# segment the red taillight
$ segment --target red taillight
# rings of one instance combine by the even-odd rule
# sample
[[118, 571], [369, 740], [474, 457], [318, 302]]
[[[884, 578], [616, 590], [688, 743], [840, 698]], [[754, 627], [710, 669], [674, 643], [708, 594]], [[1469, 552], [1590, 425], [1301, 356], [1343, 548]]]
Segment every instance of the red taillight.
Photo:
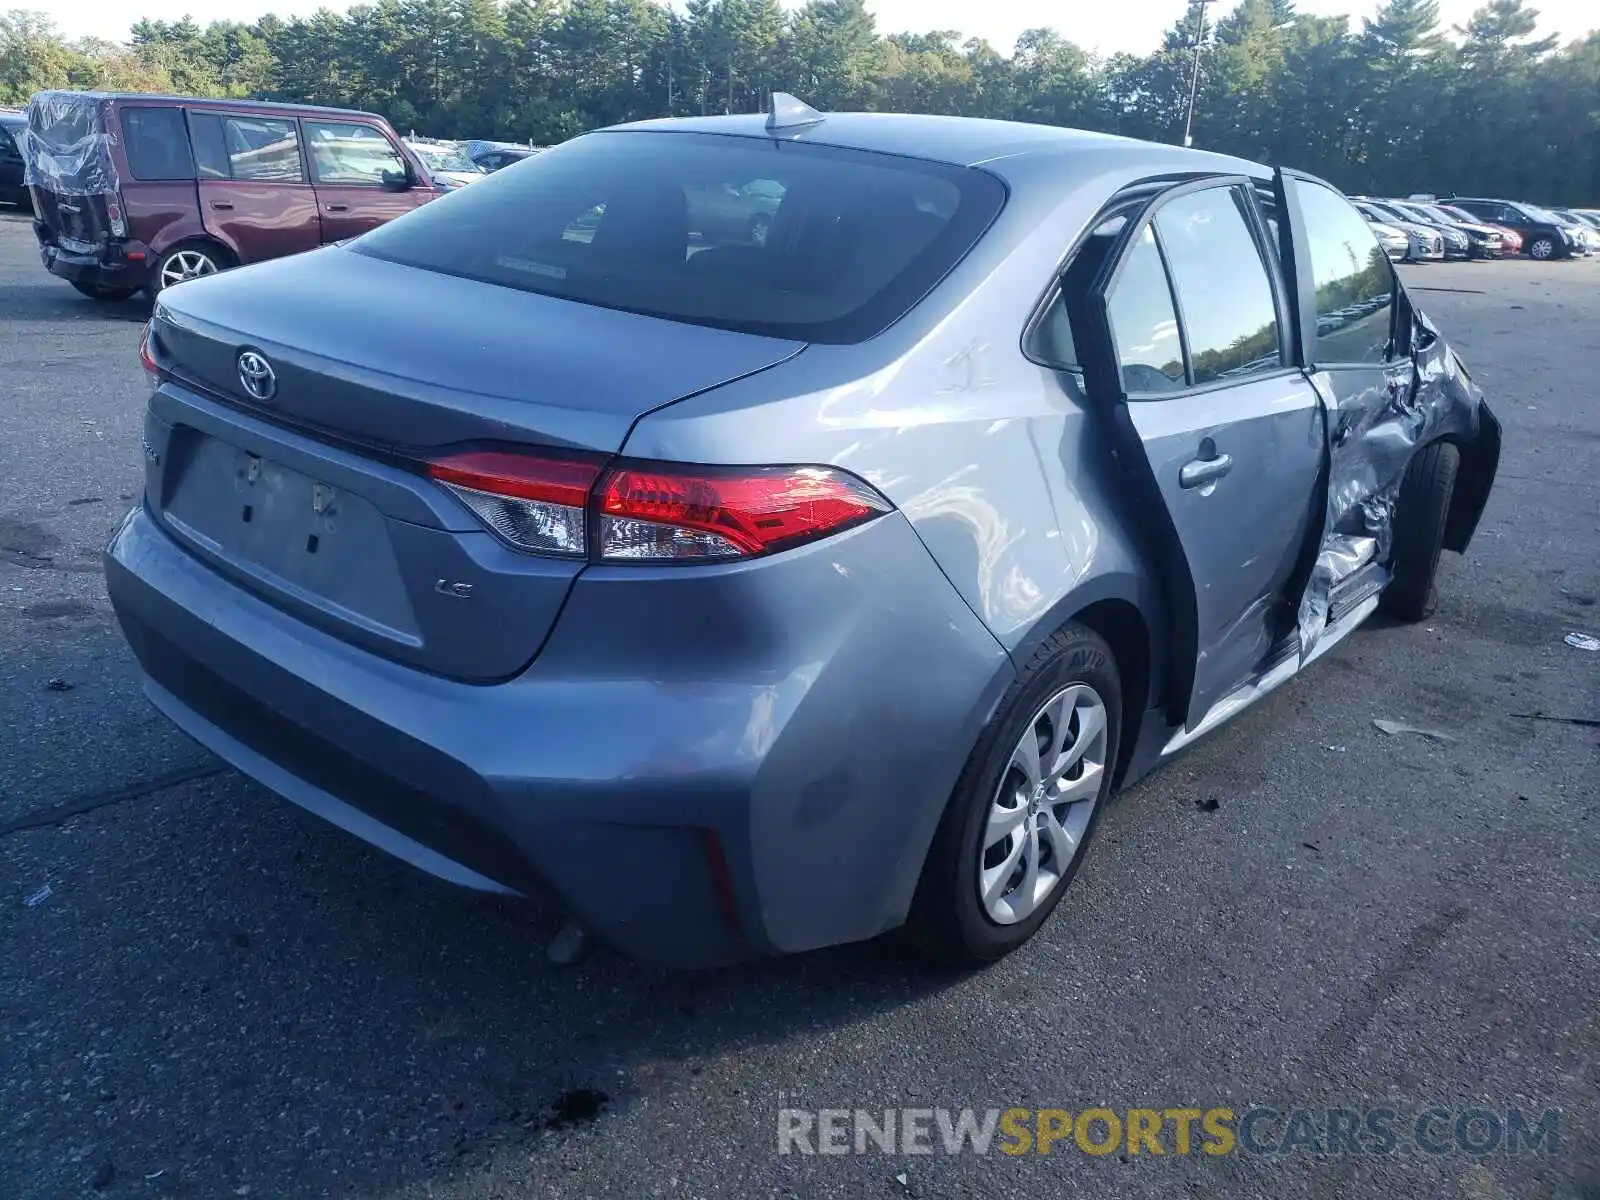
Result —
[[598, 462], [581, 459], [565, 459], [496, 451], [481, 451], [455, 455], [427, 464], [428, 475], [445, 484], [491, 529], [519, 549], [566, 556], [583, 556], [587, 553], [586, 510], [589, 494], [600, 469]]
[[162, 373], [161, 369], [154, 357], [151, 346], [152, 335], [150, 323], [146, 322], [141, 337], [139, 348], [139, 361], [144, 370], [155, 380], [159, 380]]
[[560, 457], [505, 451], [480, 451], [449, 456], [426, 464], [427, 474], [447, 486], [492, 530], [518, 549], [577, 557], [588, 553], [590, 520], [598, 522], [597, 546], [600, 559], [617, 561], [720, 560], [759, 555], [826, 536], [890, 510], [890, 504], [867, 484], [841, 471], [824, 467], [719, 468], [621, 462], [602, 476], [597, 458]]
[[625, 465], [608, 472], [599, 489], [601, 557], [611, 559], [713, 559], [758, 555], [837, 532], [888, 510], [889, 504], [866, 484], [842, 472], [825, 467], [697, 468], [651, 464]]

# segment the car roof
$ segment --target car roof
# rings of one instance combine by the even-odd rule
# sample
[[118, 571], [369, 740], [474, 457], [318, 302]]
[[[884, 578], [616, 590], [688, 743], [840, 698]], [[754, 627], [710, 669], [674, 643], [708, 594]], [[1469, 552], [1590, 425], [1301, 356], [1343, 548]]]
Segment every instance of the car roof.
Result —
[[979, 118], [902, 114], [849, 112], [824, 114], [823, 120], [808, 126], [769, 131], [763, 114], [659, 119], [612, 126], [613, 131], [687, 131], [767, 139], [776, 136], [786, 140], [885, 153], [974, 167], [1002, 160], [1088, 154], [1147, 162], [1152, 151], [1162, 152], [1174, 171], [1222, 171], [1269, 178], [1263, 165], [1218, 154], [1077, 129]]
[[57, 90], [37, 93], [54, 97], [66, 97], [95, 102], [149, 102], [268, 112], [285, 112], [323, 114], [381, 119], [378, 114], [362, 110], [283, 102], [175, 95], [154, 93], [89, 92]]

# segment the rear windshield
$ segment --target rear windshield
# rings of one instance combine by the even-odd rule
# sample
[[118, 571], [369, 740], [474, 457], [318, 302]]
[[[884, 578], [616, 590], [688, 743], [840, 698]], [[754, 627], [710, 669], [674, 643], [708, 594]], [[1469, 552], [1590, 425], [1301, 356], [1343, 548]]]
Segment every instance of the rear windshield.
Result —
[[986, 172], [916, 160], [780, 141], [707, 134], [615, 131], [584, 136], [538, 156], [533, 164], [497, 174], [363, 236], [350, 248], [377, 258], [518, 289], [694, 323], [811, 342], [849, 343], [874, 336], [915, 304], [975, 243], [1004, 203], [1004, 187]]
[[117, 190], [118, 180], [107, 147], [109, 142], [100, 118], [99, 101], [93, 96], [68, 92], [39, 92], [31, 99], [28, 110], [29, 154], [29, 182], [62, 194], [90, 194]]

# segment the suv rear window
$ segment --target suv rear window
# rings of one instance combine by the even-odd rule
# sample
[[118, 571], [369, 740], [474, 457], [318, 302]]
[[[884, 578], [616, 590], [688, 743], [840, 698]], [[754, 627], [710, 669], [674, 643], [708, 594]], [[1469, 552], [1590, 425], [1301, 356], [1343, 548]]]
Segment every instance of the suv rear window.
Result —
[[707, 134], [620, 131], [589, 134], [539, 156], [536, 168], [495, 174], [361, 237], [351, 249], [380, 259], [523, 290], [693, 323], [810, 342], [850, 343], [874, 336], [914, 305], [977, 241], [1004, 203], [1004, 186], [988, 173], [918, 160], [788, 142]]

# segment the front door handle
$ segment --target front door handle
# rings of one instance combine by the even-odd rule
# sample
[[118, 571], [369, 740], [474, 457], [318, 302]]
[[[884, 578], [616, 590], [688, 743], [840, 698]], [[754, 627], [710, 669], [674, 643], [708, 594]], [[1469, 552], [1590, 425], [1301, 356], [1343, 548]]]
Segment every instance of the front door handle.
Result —
[[326, 211], [331, 212], [344, 212], [348, 211], [349, 206], [345, 204], [333, 204], [326, 205]]
[[1201, 488], [1214, 483], [1229, 473], [1234, 465], [1230, 455], [1222, 454], [1209, 458], [1199, 458], [1191, 461], [1183, 466], [1180, 471], [1179, 485], [1186, 489]]
[[215, 210], [220, 211], [233, 211], [234, 205], [228, 202], [213, 201], [210, 206]]

